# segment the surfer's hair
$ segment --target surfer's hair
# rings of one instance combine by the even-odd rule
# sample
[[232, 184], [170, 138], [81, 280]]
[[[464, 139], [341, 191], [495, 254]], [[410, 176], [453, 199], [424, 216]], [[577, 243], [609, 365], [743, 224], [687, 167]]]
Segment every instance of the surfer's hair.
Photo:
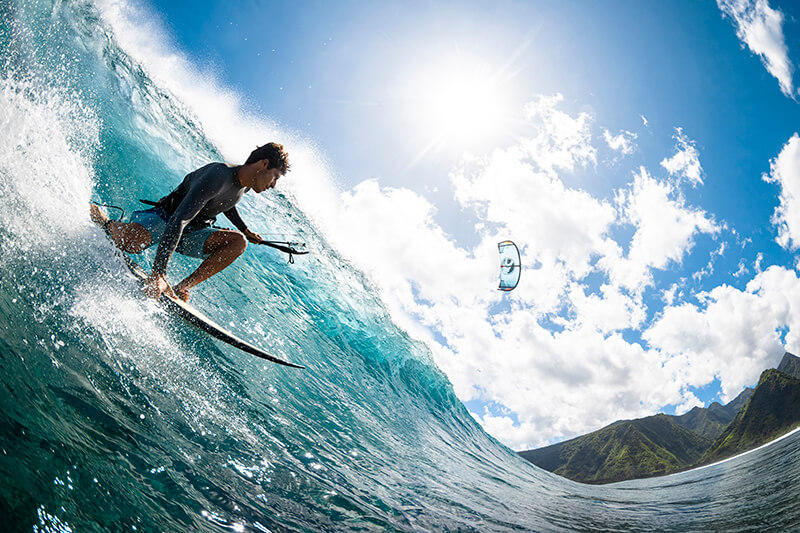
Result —
[[283, 145], [272, 142], [256, 148], [250, 155], [245, 163], [247, 165], [266, 159], [269, 160], [268, 169], [277, 168], [283, 176], [290, 170], [290, 164], [288, 158], [288, 154]]

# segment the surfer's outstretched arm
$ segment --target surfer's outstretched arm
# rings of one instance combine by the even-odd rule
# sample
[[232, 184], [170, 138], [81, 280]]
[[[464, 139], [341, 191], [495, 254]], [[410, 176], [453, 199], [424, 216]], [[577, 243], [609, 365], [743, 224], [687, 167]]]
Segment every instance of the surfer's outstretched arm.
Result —
[[260, 235], [250, 230], [246, 225], [239, 214], [235, 206], [234, 207], [223, 213], [234, 225], [238, 230], [244, 234], [248, 241], [256, 243], [259, 243], [263, 241]]

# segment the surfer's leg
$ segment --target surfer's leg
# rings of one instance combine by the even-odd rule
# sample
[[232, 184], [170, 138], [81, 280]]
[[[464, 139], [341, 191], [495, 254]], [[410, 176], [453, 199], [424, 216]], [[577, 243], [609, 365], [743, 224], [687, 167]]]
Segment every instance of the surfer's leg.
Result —
[[247, 247], [247, 240], [241, 232], [221, 230], [213, 233], [207, 238], [203, 247], [203, 253], [208, 256], [194, 272], [173, 288], [176, 294], [184, 301], [188, 300], [190, 289], [226, 268], [237, 258], [244, 253]]
[[90, 203], [90, 216], [91, 220], [103, 228], [117, 247], [126, 252], [131, 253], [138, 253], [150, 246], [152, 239], [151, 235], [146, 228], [137, 223], [128, 223], [110, 220], [96, 205]]

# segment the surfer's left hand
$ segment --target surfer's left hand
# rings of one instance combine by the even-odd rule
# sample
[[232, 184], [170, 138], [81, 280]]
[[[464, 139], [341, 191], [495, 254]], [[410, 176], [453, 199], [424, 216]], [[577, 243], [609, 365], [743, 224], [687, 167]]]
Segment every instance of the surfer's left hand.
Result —
[[263, 241], [262, 237], [258, 234], [248, 229], [243, 233], [248, 240], [249, 241], [253, 243], [259, 243]]

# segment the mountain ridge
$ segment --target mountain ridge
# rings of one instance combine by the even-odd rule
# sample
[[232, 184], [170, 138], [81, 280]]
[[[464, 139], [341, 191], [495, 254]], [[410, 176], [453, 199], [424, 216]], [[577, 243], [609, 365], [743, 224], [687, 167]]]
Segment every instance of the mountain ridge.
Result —
[[755, 391], [723, 433], [718, 437], [701, 458], [698, 464], [709, 464], [757, 447], [778, 437], [800, 426], [800, 379], [777, 369], [767, 369], [762, 373]]
[[705, 408], [697, 407], [682, 415], [667, 415], [662, 413], [638, 419], [617, 421], [591, 433], [542, 448], [517, 452], [520, 456], [544, 469], [579, 482], [597, 484], [664, 475], [715, 462], [759, 446], [782, 435], [800, 425], [800, 359], [787, 351], [777, 368], [764, 370], [755, 388], [746, 388], [732, 401], [724, 405], [714, 402]]

